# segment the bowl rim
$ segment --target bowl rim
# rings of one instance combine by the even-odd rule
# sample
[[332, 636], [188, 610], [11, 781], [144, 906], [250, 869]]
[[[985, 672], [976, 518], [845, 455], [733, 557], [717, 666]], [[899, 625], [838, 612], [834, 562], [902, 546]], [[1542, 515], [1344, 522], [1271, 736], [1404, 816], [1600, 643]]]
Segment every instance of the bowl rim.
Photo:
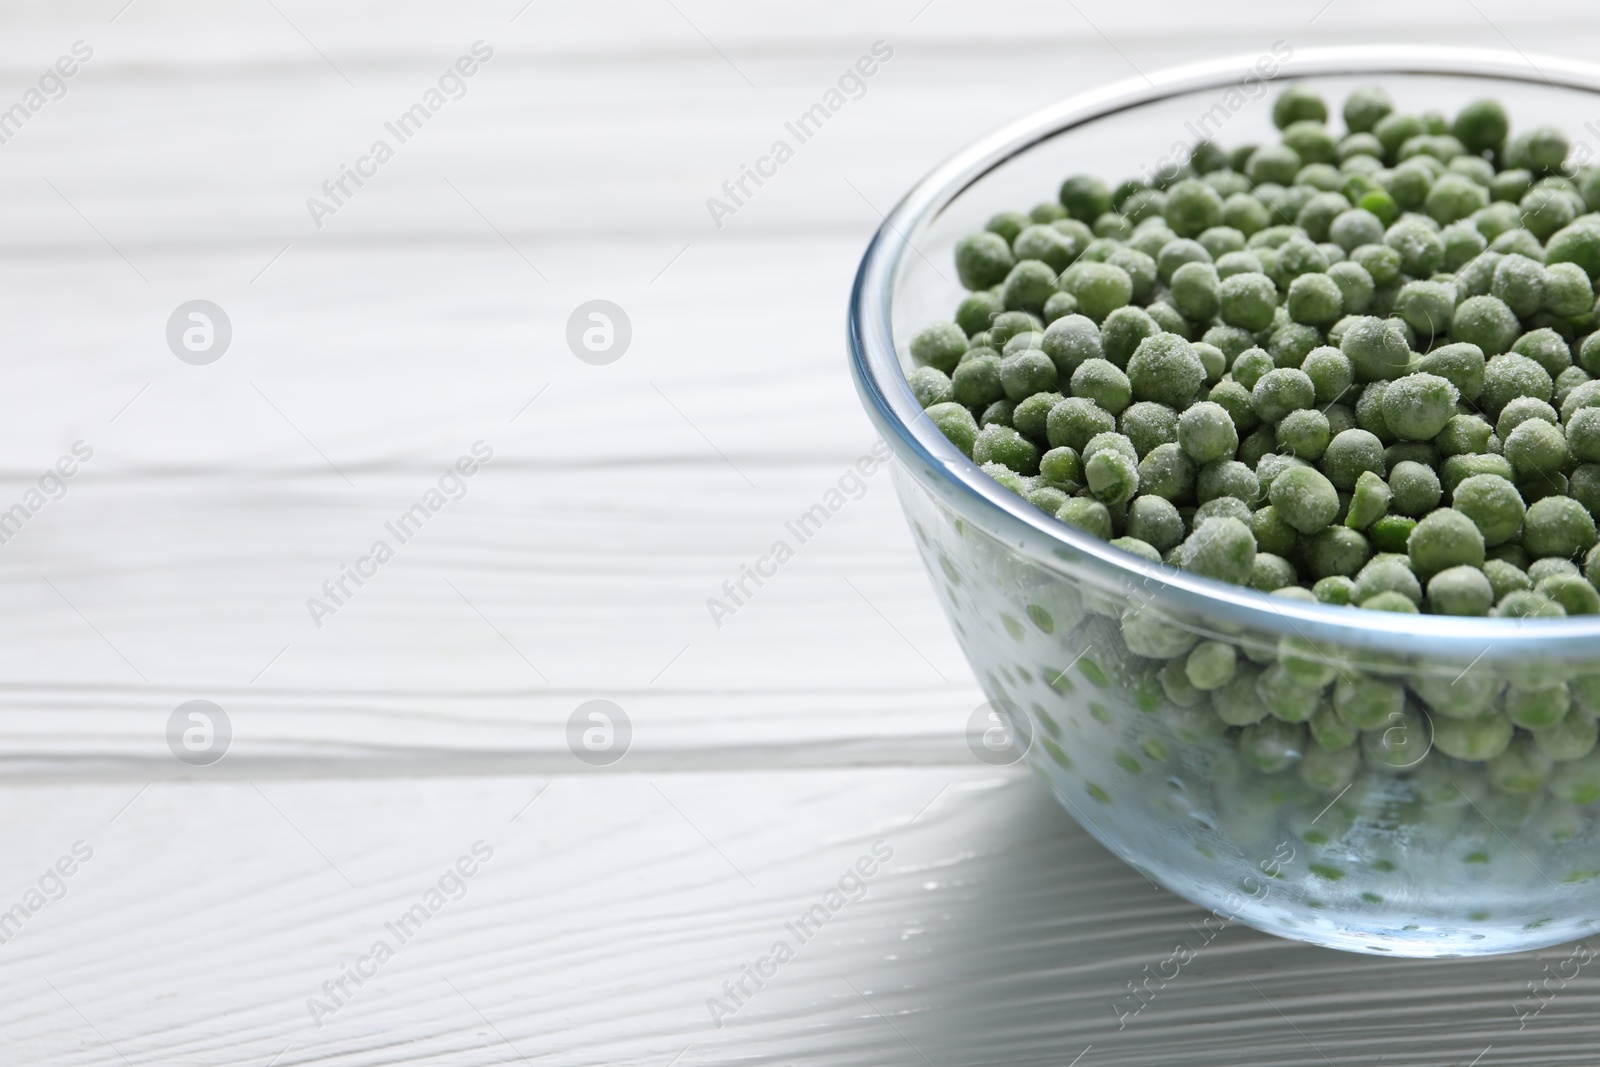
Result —
[[[1310, 642], [1433, 657], [1450, 650], [1487, 660], [1529, 658], [1576, 659], [1600, 653], [1600, 616], [1537, 620], [1397, 614], [1279, 598], [1141, 559], [1049, 516], [988, 477], [933, 426], [910, 391], [893, 341], [893, 288], [908, 251], [921, 257], [911, 239], [982, 177], [1034, 146], [1081, 125], [1163, 99], [1233, 85], [1258, 60], [1256, 55], [1234, 55], [1170, 68], [1080, 93], [1008, 124], [952, 155], [921, 179], [885, 217], [867, 247], [852, 286], [846, 323], [851, 374], [871, 419], [901, 463], [930, 472], [926, 483], [943, 501], [985, 531], [1053, 570], [1066, 556], [1132, 588], [1136, 582], [1172, 610], [1230, 628], [1299, 637]], [[1498, 50], [1409, 45], [1359, 45], [1296, 50], [1270, 82], [1286, 85], [1305, 77], [1349, 75], [1449, 75], [1491, 82], [1522, 82], [1600, 94], [1600, 65], [1555, 56]]]

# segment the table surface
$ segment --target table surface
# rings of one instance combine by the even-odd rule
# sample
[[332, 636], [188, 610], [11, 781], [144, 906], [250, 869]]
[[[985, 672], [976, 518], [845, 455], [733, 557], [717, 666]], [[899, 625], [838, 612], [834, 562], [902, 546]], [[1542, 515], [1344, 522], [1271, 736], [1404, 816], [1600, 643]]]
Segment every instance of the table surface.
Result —
[[[1378, 24], [1409, 39], [1590, 54], [1600, 35], [1578, 3], [1251, 3], [1197, 15], [1191, 5], [890, 0], [776, 7], [709, 0], [354, 5], [40, 1], [0, 11], [0, 113], [78, 42], [93, 55], [0, 146], [0, 303], [10, 380], [0, 400], [0, 511], [81, 441], [93, 456], [1, 546], [0, 913], [20, 902], [26, 920], [0, 926], [0, 1038], [7, 1062], [84, 1065], [669, 1064], [1592, 1064], [1599, 983], [1583, 974], [1521, 1029], [1512, 1005], [1564, 949], [1466, 964], [1337, 955], [1232, 927], [1121, 1027], [1111, 1005], [1200, 921], [1201, 911], [1149, 885], [1083, 834], [1028, 775], [973, 763], [961, 731], [981, 695], [931, 597], [884, 473], [720, 626], [705, 605], [873, 444], [842, 361], [842, 310], [855, 261], [881, 213], [930, 166], [986, 130], [1080, 89], [1200, 57], [1366, 39]], [[879, 40], [894, 50], [865, 90], [719, 227], [705, 204]], [[308, 205], [478, 42], [493, 55], [358, 187], [315, 220]], [[365, 581], [318, 617], [308, 606], [476, 445], [491, 458]], [[588, 699], [614, 701], [633, 726], [627, 758], [590, 770], [568, 750], [568, 716]], [[233, 742], [220, 764], [189, 768], [168, 751], [168, 717], [195, 698], [225, 710]], [[165, 335], [175, 307], [198, 298], [219, 304], [233, 328], [229, 350], [205, 367], [176, 360]], [[580, 362], [564, 340], [575, 307], [612, 300], [632, 324], [629, 349], [609, 366]], [[793, 925], [845, 879], [847, 899], [808, 937]], [[794, 954], [757, 989], [743, 975], [781, 940]]]

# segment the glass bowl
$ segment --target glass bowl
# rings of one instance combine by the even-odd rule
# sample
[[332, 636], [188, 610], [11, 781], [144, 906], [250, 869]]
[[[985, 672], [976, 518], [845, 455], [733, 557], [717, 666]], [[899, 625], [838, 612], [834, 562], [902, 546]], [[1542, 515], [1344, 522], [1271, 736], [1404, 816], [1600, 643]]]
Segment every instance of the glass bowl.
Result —
[[[1566, 129], [1579, 161], [1600, 137], [1600, 68], [1557, 59], [1454, 49], [1359, 47], [1243, 57], [1191, 66], [1073, 98], [992, 134], [931, 172], [887, 217], [865, 253], [852, 293], [847, 330], [853, 374], [867, 411], [895, 454], [894, 482], [932, 584], [991, 703], [973, 715], [977, 733], [993, 711], [1027, 761], [1086, 830], [1153, 881], [1231, 921], [1295, 939], [1353, 951], [1439, 957], [1520, 951], [1583, 937], [1600, 921], [1600, 751], [1553, 761], [1505, 716], [1512, 702], [1570, 702], [1563, 755], [1582, 750], [1600, 709], [1600, 617], [1528, 620], [1402, 615], [1289, 601], [1146, 562], [1061, 523], [990, 480], [925, 418], [904, 379], [911, 335], [951, 316], [963, 293], [953, 270], [953, 245], [996, 213], [1052, 199], [1063, 176], [1090, 171], [1109, 182], [1148, 173], [1207, 133], [1225, 146], [1272, 137], [1270, 100], [1289, 82], [1305, 83], [1335, 103], [1360, 84], [1382, 83], [1404, 111], [1455, 110], [1481, 95], [1500, 98], [1518, 130], [1546, 122]], [[1337, 751], [1311, 742], [1307, 725], [1261, 716], [1257, 686], [1300, 686], [1322, 710], [1338, 691], [1371, 702], [1372, 727]], [[1186, 682], [1184, 659], [1200, 641], [1226, 645], [1238, 663], [1233, 682], [1208, 694]]]

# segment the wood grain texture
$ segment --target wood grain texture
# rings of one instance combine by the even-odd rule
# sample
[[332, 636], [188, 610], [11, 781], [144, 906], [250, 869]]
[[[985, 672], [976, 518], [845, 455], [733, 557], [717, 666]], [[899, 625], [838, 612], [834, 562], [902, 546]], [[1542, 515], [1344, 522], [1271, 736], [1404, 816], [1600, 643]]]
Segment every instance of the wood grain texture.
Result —
[[[872, 444], [843, 363], [842, 318], [852, 269], [880, 214], [927, 168], [992, 127], [1076, 91], [1180, 61], [1369, 38], [1377, 26], [1420, 40], [1589, 53], [1600, 35], [1576, 3], [1227, 5], [858, 0], [779, 7], [712, 0], [350, 5], [27, 0], [0, 10], [0, 110], [78, 39], [96, 55], [0, 152], [0, 313], [7, 388], [0, 392], [0, 511], [79, 439], [96, 451], [68, 489], [0, 547], [0, 919], [80, 839], [95, 855], [0, 948], [0, 1037], [5, 1063], [182, 1067], [417, 1064], [1200, 1064], [1575, 1064], [1592, 1062], [1596, 983], [1584, 974], [1521, 1032], [1510, 1006], [1562, 951], [1461, 965], [1340, 956], [1230, 928], [1121, 1031], [1110, 1006], [1203, 917], [1090, 842], [1028, 775], [973, 767], [960, 731], [979, 694], [935, 605], [882, 474], [746, 606], [716, 627], [704, 604]], [[877, 39], [896, 49], [871, 86], [719, 230], [704, 203]], [[496, 57], [320, 229], [304, 203], [480, 38]], [[480, 439], [495, 459], [319, 629], [304, 603]], [[745, 1008], [716, 1028], [706, 1006], [881, 838], [895, 856]], [[306, 1006], [481, 839], [495, 858], [321, 1028]], [[608, 772], [584, 772], [565, 747], [566, 717], [593, 696], [617, 700], [634, 720], [634, 750]], [[195, 697], [223, 704], [237, 732], [227, 760], [201, 771], [172, 761], [162, 731], [174, 705]], [[224, 306], [236, 331], [228, 355], [206, 368], [178, 363], [163, 338], [173, 308], [199, 296]], [[598, 296], [621, 304], [635, 327], [630, 352], [606, 368], [579, 363], [563, 340], [572, 309]]]

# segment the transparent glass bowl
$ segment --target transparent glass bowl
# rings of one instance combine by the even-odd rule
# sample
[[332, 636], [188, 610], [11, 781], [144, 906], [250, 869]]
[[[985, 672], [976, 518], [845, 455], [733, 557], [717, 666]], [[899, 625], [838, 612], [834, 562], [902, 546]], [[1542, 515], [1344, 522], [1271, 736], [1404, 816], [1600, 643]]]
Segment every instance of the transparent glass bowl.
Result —
[[[1298, 52], [1266, 87], [1245, 80], [1260, 68], [1254, 55], [1184, 68], [1068, 100], [980, 141], [931, 173], [888, 216], [866, 252], [852, 295], [848, 324], [852, 370], [865, 407], [896, 455], [895, 486], [936, 591], [983, 688], [1032, 766], [1082, 826], [1152, 880], [1222, 916], [1285, 937], [1351, 950], [1411, 956], [1483, 955], [1552, 945], [1593, 932], [1600, 912], [1600, 748], [1576, 760], [1518, 759], [1530, 737], [1518, 731], [1509, 757], [1473, 760], [1509, 735], [1509, 703], [1569, 700], [1569, 750], [1576, 750], [1600, 709], [1600, 618], [1513, 620], [1400, 615], [1286, 601], [1142, 561], [1061, 523], [989, 480], [926, 419], [905, 382], [909, 337], [929, 323], [949, 319], [964, 292], [954, 278], [953, 244], [997, 212], [1052, 199], [1063, 176], [1088, 171], [1114, 183], [1155, 169], [1203, 130], [1225, 146], [1271, 139], [1270, 99], [1292, 80], [1310, 85], [1336, 105], [1356, 85], [1382, 83], [1404, 111], [1455, 110], [1477, 96], [1499, 97], [1519, 130], [1543, 122], [1565, 128], [1580, 154], [1600, 139], [1600, 68], [1549, 58], [1462, 50], [1369, 47]], [[1259, 726], [1227, 725], [1254, 716], [1250, 697], [1256, 684], [1319, 688], [1324, 705], [1338, 686], [1364, 687], [1379, 718], [1351, 747], [1333, 753], [1309, 744], [1307, 728], [1268, 716]], [[1206, 694], [1182, 683], [1184, 656], [1201, 640], [1231, 646], [1240, 664], [1232, 686]]]

